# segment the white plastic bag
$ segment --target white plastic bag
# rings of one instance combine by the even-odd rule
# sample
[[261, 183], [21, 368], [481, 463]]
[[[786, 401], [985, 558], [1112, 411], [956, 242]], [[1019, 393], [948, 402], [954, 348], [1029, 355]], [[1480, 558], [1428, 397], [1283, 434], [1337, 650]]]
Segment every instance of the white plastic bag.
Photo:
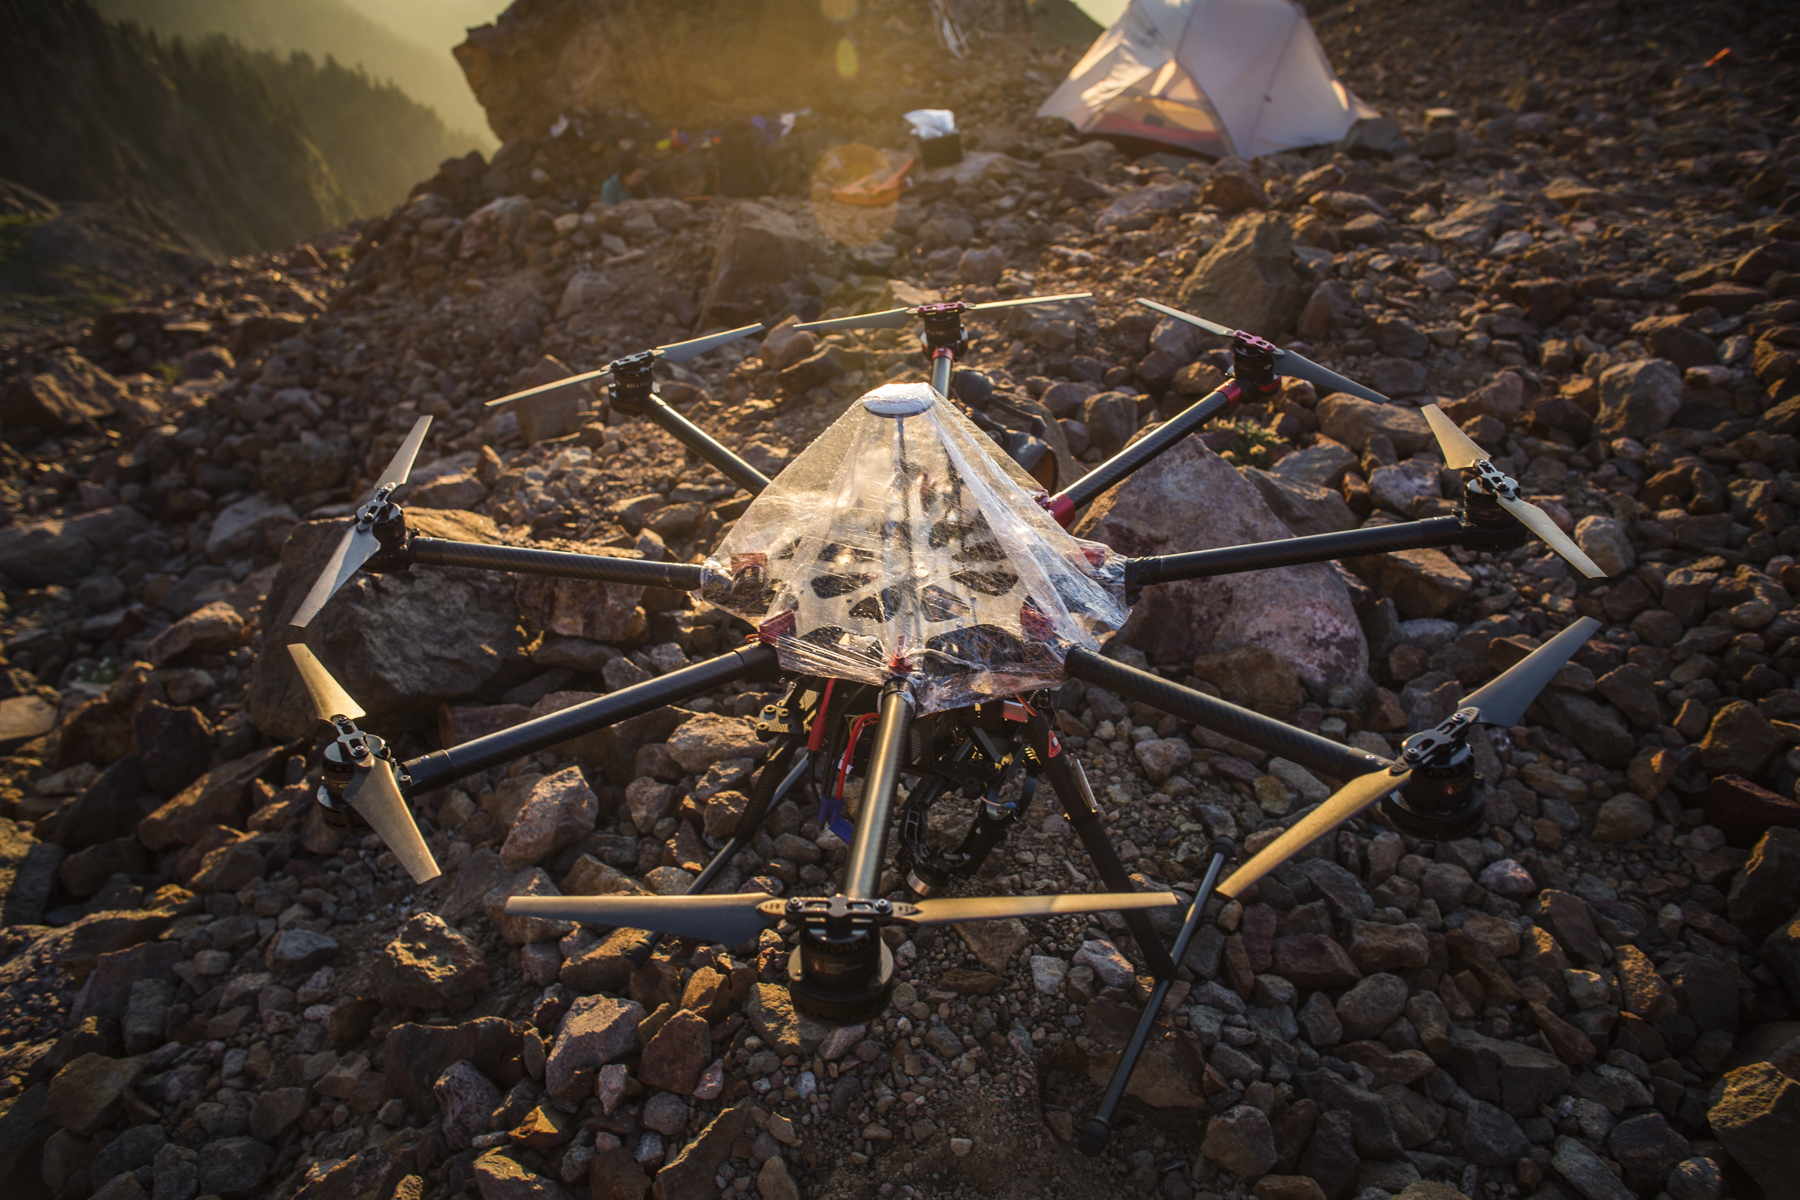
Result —
[[902, 116], [910, 125], [915, 135], [921, 140], [928, 140], [951, 135], [956, 133], [955, 115], [952, 110], [940, 109], [920, 109], [908, 112]]
[[899, 676], [911, 681], [922, 714], [1061, 683], [1063, 655], [1072, 644], [1092, 649], [1124, 623], [1123, 560], [1104, 545], [1072, 538], [994, 458], [981, 431], [926, 383], [886, 385], [863, 397], [793, 461], [749, 507], [708, 561], [701, 596], [756, 625], [789, 671], [877, 684]]

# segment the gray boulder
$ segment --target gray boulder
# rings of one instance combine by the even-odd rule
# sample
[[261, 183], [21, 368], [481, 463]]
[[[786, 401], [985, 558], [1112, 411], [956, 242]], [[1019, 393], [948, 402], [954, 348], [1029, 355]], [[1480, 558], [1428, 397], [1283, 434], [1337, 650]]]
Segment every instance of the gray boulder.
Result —
[[1356, 527], [1359, 522], [1340, 492], [1332, 488], [1309, 482], [1299, 477], [1253, 468], [1245, 468], [1242, 473], [1255, 485], [1266, 503], [1296, 537], [1347, 530]]
[[[309, 627], [306, 641], [346, 691], [373, 715], [378, 732], [395, 731], [425, 725], [443, 700], [474, 694], [521, 651], [512, 579], [504, 574], [417, 566], [404, 574], [358, 575], [342, 588]], [[345, 530], [343, 519], [299, 524], [283, 547], [281, 565], [262, 610], [263, 641], [252, 679], [248, 708], [261, 731], [280, 738], [304, 737], [315, 728], [311, 703], [283, 646], [291, 634], [288, 622]], [[485, 516], [441, 510], [409, 510], [409, 527], [431, 536], [493, 543], [499, 533]]]
[[1178, 305], [1186, 311], [1269, 338], [1279, 337], [1291, 327], [1306, 300], [1306, 290], [1292, 268], [1293, 237], [1286, 218], [1270, 212], [1248, 212], [1236, 219], [1216, 246], [1201, 259], [1179, 290]]
[[75, 583], [88, 574], [95, 565], [123, 548], [127, 540], [149, 527], [145, 518], [134, 509], [123, 505], [70, 517], [16, 523], [0, 530], [0, 572], [16, 583], [28, 587]]
[[1682, 372], [1671, 362], [1656, 358], [1624, 363], [1606, 369], [1601, 375], [1599, 413], [1594, 428], [1596, 436], [1633, 438], [1643, 441], [1667, 428], [1682, 403]]

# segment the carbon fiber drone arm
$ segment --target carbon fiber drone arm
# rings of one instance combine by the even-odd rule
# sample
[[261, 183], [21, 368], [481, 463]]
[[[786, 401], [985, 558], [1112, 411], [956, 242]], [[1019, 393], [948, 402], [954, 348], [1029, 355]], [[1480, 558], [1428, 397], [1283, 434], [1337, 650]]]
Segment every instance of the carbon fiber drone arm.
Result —
[[1127, 559], [1125, 571], [1127, 593], [1154, 583], [1201, 578], [1401, 550], [1454, 545], [1462, 541], [1467, 530], [1459, 518], [1446, 516], [1423, 520], [1163, 556]]
[[737, 680], [773, 674], [778, 666], [776, 652], [766, 645], [746, 646], [662, 676], [455, 746], [404, 762], [404, 793], [415, 796], [478, 772], [557, 745], [574, 738], [712, 690]]
[[1171, 448], [1222, 410], [1238, 402], [1242, 394], [1235, 382], [1228, 382], [1097, 466], [1074, 483], [1042, 503], [1066, 527], [1077, 511], [1140, 468]]
[[1388, 765], [1384, 760], [1282, 722], [1128, 666], [1077, 646], [1068, 652], [1064, 663], [1067, 674], [1221, 733], [1325, 775], [1344, 781]]
[[691, 452], [714, 467], [740, 487], [754, 496], [761, 493], [770, 483], [770, 479], [668, 405], [660, 396], [653, 394], [641, 403], [642, 415], [665, 430]]
[[502, 545], [462, 542], [414, 535], [406, 546], [414, 562], [425, 565], [468, 568], [686, 590], [700, 587], [703, 568], [697, 565], [564, 552]]

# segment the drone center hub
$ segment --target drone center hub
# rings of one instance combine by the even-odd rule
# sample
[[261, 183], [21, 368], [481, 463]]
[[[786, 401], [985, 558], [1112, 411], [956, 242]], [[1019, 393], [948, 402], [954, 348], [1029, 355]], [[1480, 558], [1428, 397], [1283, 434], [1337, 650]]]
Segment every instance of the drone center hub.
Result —
[[854, 1024], [872, 1019], [886, 1008], [895, 982], [893, 956], [875, 928], [869, 926], [857, 927], [841, 937], [823, 925], [808, 924], [801, 933], [799, 945], [791, 954], [788, 965], [789, 991], [797, 1007], [808, 1016], [829, 1024]]

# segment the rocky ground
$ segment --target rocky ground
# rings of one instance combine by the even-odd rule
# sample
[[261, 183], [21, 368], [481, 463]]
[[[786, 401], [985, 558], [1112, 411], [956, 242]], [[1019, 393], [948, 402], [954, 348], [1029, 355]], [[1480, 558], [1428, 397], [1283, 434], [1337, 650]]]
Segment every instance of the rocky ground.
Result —
[[[756, 204], [662, 200], [598, 209], [594, 154], [578, 137], [509, 143], [491, 163], [455, 161], [391, 215], [279, 255], [216, 266], [160, 301], [6, 343], [1, 548], [4, 594], [0, 1156], [19, 1196], [541, 1197], [1192, 1196], [1704, 1200], [1783, 1195], [1800, 1108], [1800, 630], [1796, 463], [1800, 418], [1800, 164], [1791, 14], [1776, 5], [1591, 4], [1556, 12], [1389, 1], [1324, 13], [1319, 32], [1349, 85], [1388, 114], [1343, 145], [1244, 163], [1125, 157], [1032, 120], [1031, 106], [1073, 59], [990, 45], [986, 75], [905, 62], [906, 80], [960, 113], [972, 154], [884, 210], [831, 202], [838, 152], [807, 182], [814, 155], [851, 139], [899, 150], [885, 123], [854, 109], [826, 112], [780, 164], [790, 192]], [[1605, 623], [1521, 726], [1475, 740], [1491, 788], [1482, 836], [1433, 846], [1360, 820], [1229, 905], [1214, 901], [1103, 1159], [1071, 1146], [1144, 997], [1133, 946], [1115, 920], [1009, 923], [896, 938], [902, 981], [883, 1019], [835, 1032], [796, 1017], [781, 987], [781, 947], [670, 944], [634, 970], [635, 935], [503, 916], [506, 894], [679, 890], [719, 843], [761, 750], [748, 725], [776, 685], [741, 684], [423, 797], [418, 809], [445, 877], [416, 889], [373, 837], [345, 840], [313, 808], [318, 734], [278, 644], [342, 522], [421, 412], [437, 418], [406, 503], [422, 531], [691, 560], [715, 544], [746, 498], [666, 436], [588, 393], [488, 411], [488, 397], [724, 322], [857, 311], [943, 294], [972, 299], [1079, 290], [1094, 300], [1018, 312], [979, 331], [961, 394], [1046, 416], [1065, 480], [1218, 382], [1221, 349], [1128, 303], [1141, 294], [1278, 337], [1398, 399], [1382, 408], [1298, 384], [1191, 441], [1094, 506], [1077, 528], [1137, 554], [1446, 513], [1458, 495], [1416, 407], [1436, 398], [1609, 572], [1585, 582], [1535, 542], [1509, 555], [1427, 551], [1152, 590], [1114, 654], [1382, 753], [1579, 614]], [[685, 595], [422, 569], [352, 582], [313, 627], [312, 645], [406, 757], [714, 655], [742, 631]], [[1057, 719], [1141, 877], [1191, 892], [1212, 835], [1255, 848], [1328, 787], [1284, 761], [1074, 683]], [[771, 472], [871, 385], [923, 370], [903, 335], [813, 337], [783, 328], [668, 372], [666, 397]], [[806, 891], [829, 883], [843, 846], [791, 802], [720, 886]], [[990, 861], [984, 891], [1082, 890], [1094, 880], [1065, 824], [1040, 807]]]

